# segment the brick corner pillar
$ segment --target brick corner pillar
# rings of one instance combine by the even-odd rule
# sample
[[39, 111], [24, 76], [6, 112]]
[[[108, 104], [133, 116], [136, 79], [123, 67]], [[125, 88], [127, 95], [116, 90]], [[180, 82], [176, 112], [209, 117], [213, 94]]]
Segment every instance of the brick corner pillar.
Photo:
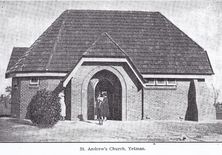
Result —
[[195, 85], [196, 89], [196, 98], [198, 110], [198, 121], [204, 121], [215, 120], [216, 118], [216, 110], [214, 106], [213, 96], [213, 92], [212, 92], [210, 87], [208, 86], [207, 86], [206, 82], [202, 82], [197, 80], [194, 80]]
[[71, 81], [71, 121], [77, 121], [81, 119], [80, 116], [81, 118], [81, 103], [79, 91], [80, 90], [78, 86], [79, 84], [78, 85], [78, 80], [76, 78], [72, 78]]

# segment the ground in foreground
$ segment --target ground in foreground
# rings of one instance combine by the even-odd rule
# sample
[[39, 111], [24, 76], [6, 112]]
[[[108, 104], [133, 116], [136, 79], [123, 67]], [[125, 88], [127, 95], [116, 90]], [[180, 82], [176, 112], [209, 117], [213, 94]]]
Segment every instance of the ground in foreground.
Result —
[[148, 121], [144, 120], [140, 121], [109, 121], [104, 122], [104, 125], [98, 125], [98, 121], [80, 121], [76, 122], [70, 121], [61, 121], [56, 124], [53, 128], [47, 128], [43, 129], [32, 125], [32, 123], [28, 120], [19, 120], [12, 118], [2, 117], [0, 120], [0, 142], [222, 142], [222, 121], [206, 122], [199, 122], [173, 121]]

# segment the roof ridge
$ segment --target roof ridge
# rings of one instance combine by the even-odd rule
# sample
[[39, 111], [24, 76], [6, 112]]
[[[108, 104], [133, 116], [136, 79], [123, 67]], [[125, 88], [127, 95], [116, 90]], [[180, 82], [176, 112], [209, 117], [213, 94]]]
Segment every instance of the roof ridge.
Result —
[[[133, 62], [133, 61], [127, 53], [118, 45], [108, 33], [105, 33], [114, 44], [124, 53], [126, 57], [132, 65], [134, 69], [135, 69], [138, 74], [139, 72], [137, 68]], [[140, 74], [139, 73], [139, 75], [140, 75]]]
[[86, 55], [89, 51], [98, 41], [101, 37], [105, 35], [120, 51], [126, 56], [129, 57], [128, 55], [118, 44], [107, 32], [102, 32], [99, 36], [92, 44], [82, 55]]
[[102, 32], [99, 36], [90, 46], [82, 55], [86, 55], [89, 51], [90, 48], [94, 45], [95, 45], [98, 40], [99, 40], [103, 33]]
[[212, 71], [212, 74], [215, 74], [211, 63], [209, 57], [209, 56], [206, 50], [204, 50], [205, 53], [207, 57], [208, 62]]
[[[56, 38], [55, 42], [53, 46], [53, 50], [51, 51], [50, 56], [48, 62], [45, 67], [45, 70], [48, 70], [49, 65], [50, 66], [52, 59], [53, 56], [57, 47], [57, 45], [60, 39], [62, 30], [64, 29], [64, 26], [67, 19], [67, 16], [65, 16], [63, 20], [61, 26], [60, 24], [60, 28], [56, 37]], [[63, 12], [66, 13], [66, 12], [67, 11]], [[67, 12], [69, 12], [68, 10]]]
[[65, 11], [58, 17], [56, 19], [41, 35], [37, 38], [34, 42], [21, 57], [11, 68], [8, 72], [13, 71], [11, 72], [16, 71], [17, 71], [18, 67], [22, 72], [22, 69], [24, 65], [25, 57], [27, 57], [30, 53], [34, 46], [43, 38], [46, 33], [47, 32], [51, 29], [53, 24], [59, 20], [62, 16], [66, 14], [66, 12], [68, 12], [67, 10]]
[[110, 10], [107, 10], [103, 9], [105, 10], [91, 9], [68, 9], [63, 12], [69, 11], [68, 12], [72, 11], [70, 12], [74, 11], [72, 12], [76, 11], [80, 11], [78, 12], [83, 11], [97, 11], [99, 12], [102, 11], [100, 12], [104, 11], [109, 12], [107, 11], [112, 12], [136, 12], [151, 13], [161, 13], [158, 11], [154, 11], [140, 10], [112, 10], [114, 9]]
[[[10, 71], [8, 70], [10, 70], [13, 65], [14, 67], [14, 65], [18, 60], [20, 57], [18, 57], [17, 61], [13, 64], [12, 65], [10, 68], [11, 63], [10, 63], [13, 56], [15, 55], [19, 55], [21, 56], [22, 55], [23, 55], [28, 48], [29, 47], [13, 47], [13, 49], [11, 53], [10, 58], [8, 65], [6, 69], [6, 73]], [[20, 55], [20, 54], [21, 52], [23, 54]]]
[[130, 57], [128, 55], [118, 44], [107, 32], [104, 32], [105, 35], [118, 47], [124, 54], [125, 55], [128, 57]]
[[171, 21], [162, 14], [160, 12], [161, 17], [165, 19], [168, 23], [172, 24], [174, 28], [175, 28], [181, 33], [185, 36], [196, 45], [203, 51], [204, 51], [204, 48], [202, 47], [195, 41], [184, 32], [177, 26]]
[[[21, 67], [24, 65], [20, 63], [23, 62], [25, 58], [25, 55], [26, 57], [29, 53], [31, 47], [29, 47], [25, 53], [24, 51], [24, 53], [18, 60], [10, 69], [11, 70], [6, 71], [9, 72], [14, 71], [19, 67], [21, 66]], [[34, 43], [33, 42], [33, 44], [34, 44]], [[22, 70], [22, 69], [21, 68], [21, 70]], [[20, 66], [19, 66], [19, 65], [20, 65]]]

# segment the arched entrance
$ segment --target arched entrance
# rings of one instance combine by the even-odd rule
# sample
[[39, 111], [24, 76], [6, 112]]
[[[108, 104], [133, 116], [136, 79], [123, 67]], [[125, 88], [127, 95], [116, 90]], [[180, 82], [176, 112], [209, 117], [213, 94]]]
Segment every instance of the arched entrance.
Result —
[[95, 119], [96, 111], [96, 99], [98, 96], [99, 92], [106, 92], [108, 97], [109, 111], [109, 115], [108, 119], [111, 120], [122, 120], [122, 91], [121, 84], [118, 78], [111, 72], [107, 70], [103, 70], [98, 72], [90, 79], [88, 86], [87, 93], [88, 94], [87, 99], [87, 114], [88, 120], [93, 120]]

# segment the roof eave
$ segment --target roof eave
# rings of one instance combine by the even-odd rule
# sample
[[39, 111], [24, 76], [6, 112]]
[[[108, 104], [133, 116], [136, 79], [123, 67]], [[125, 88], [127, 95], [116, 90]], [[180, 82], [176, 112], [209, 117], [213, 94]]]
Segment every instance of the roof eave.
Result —
[[64, 77], [66, 76], [68, 72], [66, 71], [63, 72], [59, 71], [15, 71], [17, 72], [13, 71], [15, 72], [6, 72], [5, 76], [6, 80], [7, 78], [20, 77]]

